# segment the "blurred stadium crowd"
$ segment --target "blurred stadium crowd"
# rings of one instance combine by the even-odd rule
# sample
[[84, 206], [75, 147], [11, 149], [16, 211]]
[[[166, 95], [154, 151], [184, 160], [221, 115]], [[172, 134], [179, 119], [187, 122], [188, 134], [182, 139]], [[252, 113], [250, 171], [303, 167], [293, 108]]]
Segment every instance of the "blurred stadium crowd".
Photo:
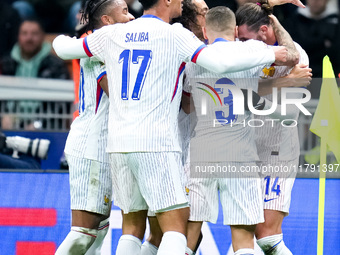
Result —
[[[73, 78], [75, 102], [59, 102], [28, 99], [23, 100], [21, 95], [18, 99], [9, 100], [1, 92], [0, 103], [0, 130], [42, 130], [67, 131], [76, 114], [78, 96], [79, 72], [76, 61], [64, 61], [58, 58], [51, 47], [51, 43], [57, 34], [63, 33], [79, 37], [85, 32], [80, 21], [80, 11], [86, 1], [66, 0], [52, 0], [48, 1], [36, 0], [1, 0], [0, 5], [0, 27], [2, 27], [2, 40], [0, 40], [0, 90], [3, 90], [4, 77], [9, 76], [67, 80], [70, 86]], [[274, 13], [295, 41], [305, 49], [309, 57], [314, 79], [308, 88], [311, 92], [313, 99], [317, 100], [320, 95], [321, 79], [316, 79], [322, 77], [322, 59], [326, 54], [330, 57], [336, 77], [340, 76], [340, 52], [337, 48], [340, 41], [340, 29], [339, 18], [340, 0], [305, 0], [306, 8], [299, 8], [293, 5], [285, 5], [276, 7]], [[235, 12], [237, 7], [247, 2], [256, 2], [256, 0], [206, 0], [207, 4], [210, 8], [223, 5], [228, 7]], [[137, 18], [143, 14], [142, 6], [137, 0], [125, 0], [129, 8], [129, 12]], [[314, 147], [316, 142], [314, 137], [308, 147]], [[18, 84], [23, 82], [18, 79]], [[35, 84], [34, 80], [29, 84]], [[51, 83], [45, 82], [46, 86]]]
[[[83, 32], [79, 23], [79, 12], [85, 1], [67, 0], [53, 0], [49, 1], [33, 0], [2, 0], [0, 4], [0, 25], [3, 29], [2, 33], [5, 40], [0, 40], [0, 74], [7, 75], [68, 79], [73, 77], [72, 69], [69, 64], [68, 74], [61, 63], [52, 56], [45, 58], [51, 50], [49, 44], [54, 38], [56, 33], [66, 33], [70, 35], [81, 35]], [[305, 49], [310, 59], [310, 66], [313, 70], [313, 77], [321, 77], [321, 69], [322, 58], [327, 54], [330, 58], [337, 77], [340, 72], [340, 53], [337, 49], [340, 39], [339, 12], [340, 0], [305, 0], [306, 8], [299, 8], [293, 5], [285, 5], [277, 7], [274, 13], [295, 41]], [[224, 5], [235, 11], [239, 5], [249, 2], [256, 2], [256, 0], [206, 0], [208, 7], [220, 6]], [[144, 12], [138, 0], [127, 0], [129, 12], [137, 18]], [[318, 98], [321, 84], [310, 86], [313, 98]], [[33, 27], [24, 23], [28, 20], [39, 22], [40, 26]], [[19, 50], [27, 56], [21, 56], [18, 50]], [[31, 68], [30, 73], [26, 72], [28, 68]], [[31, 62], [33, 56], [37, 58]], [[34, 38], [32, 33], [36, 33]]]

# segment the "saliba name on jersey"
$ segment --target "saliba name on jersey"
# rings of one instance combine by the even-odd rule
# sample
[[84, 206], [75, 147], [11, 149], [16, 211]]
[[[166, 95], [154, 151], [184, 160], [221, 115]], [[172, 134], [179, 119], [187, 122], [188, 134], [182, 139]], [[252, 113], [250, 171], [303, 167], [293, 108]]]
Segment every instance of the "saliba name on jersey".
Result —
[[125, 42], [148, 42], [149, 40], [149, 36], [148, 32], [144, 33], [146, 32], [140, 32], [138, 33], [128, 33], [126, 34], [126, 38]]

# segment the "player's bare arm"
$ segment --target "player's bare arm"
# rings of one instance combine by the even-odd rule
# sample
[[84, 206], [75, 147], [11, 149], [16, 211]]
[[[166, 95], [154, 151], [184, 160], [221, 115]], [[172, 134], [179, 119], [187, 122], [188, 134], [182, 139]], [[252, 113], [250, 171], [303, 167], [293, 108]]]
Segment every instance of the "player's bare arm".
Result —
[[186, 114], [190, 114], [190, 113], [195, 111], [194, 103], [193, 100], [192, 96], [188, 93], [184, 93], [184, 91], [182, 94], [181, 107]]
[[304, 87], [309, 86], [312, 79], [312, 69], [307, 66], [309, 65], [303, 64], [298, 64], [294, 66], [294, 67], [288, 75], [279, 78], [269, 79], [261, 79], [259, 82], [258, 94], [261, 96], [267, 95], [272, 93], [272, 88], [275, 87], [279, 89], [279, 90], [283, 87]]
[[[307, 66], [309, 65], [305, 64], [298, 64], [294, 66], [294, 67], [288, 75], [283, 78], [304, 79], [305, 77], [307, 81], [311, 81], [312, 73], [312, 69]], [[296, 87], [302, 87], [300, 86], [302, 85], [297, 85], [293, 84], [289, 86]], [[308, 85], [309, 85], [309, 83], [307, 84], [303, 84], [302, 86]]]
[[[277, 61], [280, 62], [285, 61], [287, 50], [283, 47], [273, 47], [273, 49], [266, 49], [253, 53], [245, 53], [242, 55], [236, 55], [226, 47], [225, 52], [220, 52], [214, 49], [214, 45], [204, 48], [197, 59], [197, 64], [211, 71], [218, 73], [223, 73], [240, 71], [261, 65], [270, 64]], [[84, 58], [88, 56], [83, 47], [83, 43], [84, 39], [74, 39], [64, 35], [60, 35], [53, 40], [53, 47], [57, 55], [64, 60]]]
[[277, 62], [278, 65], [294, 66], [294, 65], [298, 64], [299, 58], [299, 53], [296, 48], [292, 39], [288, 32], [285, 30], [278, 20], [274, 15], [269, 15], [275, 35], [279, 45], [287, 47], [288, 53], [286, 61], [282, 62]]
[[305, 8], [305, 5], [299, 0], [268, 0], [269, 5], [271, 6], [282, 5], [288, 3], [294, 4], [295, 5], [299, 7]]

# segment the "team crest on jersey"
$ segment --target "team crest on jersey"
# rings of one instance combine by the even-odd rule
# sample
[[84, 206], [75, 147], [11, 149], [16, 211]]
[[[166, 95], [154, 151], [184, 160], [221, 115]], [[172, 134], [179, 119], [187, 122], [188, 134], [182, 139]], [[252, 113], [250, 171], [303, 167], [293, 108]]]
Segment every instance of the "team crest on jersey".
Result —
[[189, 188], [187, 187], [185, 187], [186, 194], [188, 195], [189, 193]]
[[108, 206], [107, 205], [109, 204], [110, 200], [105, 194], [104, 199], [104, 205]]
[[264, 75], [260, 77], [263, 78], [273, 77], [275, 73], [275, 68], [276, 67], [272, 66], [269, 68], [265, 67], [262, 71]]

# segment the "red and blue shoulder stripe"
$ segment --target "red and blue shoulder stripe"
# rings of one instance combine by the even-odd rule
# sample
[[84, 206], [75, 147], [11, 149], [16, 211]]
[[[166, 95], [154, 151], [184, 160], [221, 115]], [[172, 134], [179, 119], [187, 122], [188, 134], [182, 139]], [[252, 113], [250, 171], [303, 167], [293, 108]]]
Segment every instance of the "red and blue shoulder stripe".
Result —
[[196, 63], [198, 57], [200, 53], [206, 46], [207, 45], [202, 44], [204, 45], [202, 45], [198, 48], [197, 49], [194, 53], [191, 59], [192, 62], [195, 63]]
[[179, 79], [185, 68], [186, 63], [184, 62], [182, 62], [182, 64], [180, 66], [177, 77], [175, 86], [173, 94], [171, 101], [172, 102], [177, 92], [178, 87], [179, 83]]
[[87, 37], [85, 37], [83, 41], [83, 47], [85, 51], [85, 53], [86, 53], [88, 57], [92, 57], [93, 55], [90, 50], [88, 46], [87, 39]]
[[96, 102], [96, 107], [95, 112], [96, 114], [101, 100], [102, 99], [103, 91], [103, 90], [100, 85], [100, 82], [105, 75], [106, 75], [106, 71], [102, 72], [97, 78], [97, 85]]

